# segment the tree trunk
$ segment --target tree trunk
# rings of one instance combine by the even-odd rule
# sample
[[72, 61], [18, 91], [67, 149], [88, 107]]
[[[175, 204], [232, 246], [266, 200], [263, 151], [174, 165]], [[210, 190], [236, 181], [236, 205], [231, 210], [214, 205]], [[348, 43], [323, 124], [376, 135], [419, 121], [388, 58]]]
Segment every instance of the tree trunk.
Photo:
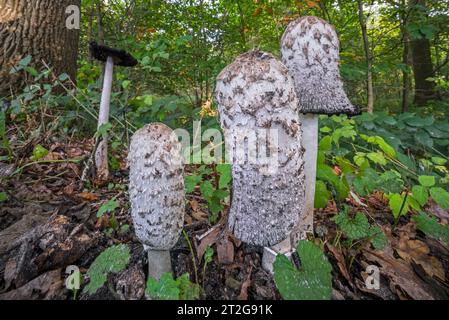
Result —
[[51, 66], [55, 74], [67, 73], [74, 81], [77, 68], [76, 62], [78, 52], [79, 30], [66, 28], [66, 20], [70, 15], [66, 13], [66, 8], [70, 5], [80, 6], [80, 0], [63, 0], [59, 1], [49, 0], [0, 0], [0, 43], [1, 47], [0, 56], [0, 95], [8, 94], [12, 91], [18, 90], [25, 83], [20, 74], [10, 74], [11, 68], [28, 55], [33, 55], [32, 65], [38, 68], [42, 66], [41, 61], [43, 60]]
[[[412, 64], [415, 83], [415, 94], [414, 103], [418, 106], [422, 106], [426, 105], [428, 101], [436, 98], [435, 83], [426, 79], [433, 77], [434, 73], [432, 61], [430, 40], [426, 38], [423, 34], [420, 38], [411, 38], [411, 50], [413, 59]], [[416, 4], [425, 8], [426, 2], [425, 0], [411, 0], [410, 2], [412, 11], [411, 18], [420, 20], [419, 14]]]
[[[402, 112], [407, 112], [409, 108], [410, 102], [411, 81], [410, 78], [409, 67], [411, 64], [410, 41], [410, 38], [407, 29], [408, 20], [407, 17], [407, 12], [404, 10], [404, 13], [401, 14], [401, 29], [403, 40], [403, 63], [405, 67], [402, 73], [403, 78], [402, 97]], [[402, 8], [406, 9], [406, 1], [402, 0], [401, 4]]]
[[359, 20], [362, 32], [364, 48], [367, 65], [367, 94], [368, 98], [367, 111], [372, 114], [374, 107], [374, 94], [373, 90], [372, 69], [372, 57], [370, 52], [368, 36], [367, 34], [366, 19], [363, 12], [363, 4], [361, 0], [358, 0], [358, 6]]

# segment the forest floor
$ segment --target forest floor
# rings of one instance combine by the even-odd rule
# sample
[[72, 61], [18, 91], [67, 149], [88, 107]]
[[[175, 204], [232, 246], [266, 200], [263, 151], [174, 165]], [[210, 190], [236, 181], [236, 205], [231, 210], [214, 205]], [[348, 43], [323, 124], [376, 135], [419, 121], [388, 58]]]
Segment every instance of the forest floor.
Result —
[[[0, 190], [7, 193], [8, 199], [0, 205], [0, 299], [72, 299], [72, 293], [64, 287], [65, 268], [70, 265], [77, 265], [84, 274], [98, 254], [114, 244], [125, 243], [131, 248], [131, 260], [126, 270], [110, 276], [106, 285], [94, 295], [79, 294], [78, 299], [144, 299], [147, 262], [142, 246], [134, 235], [126, 194], [127, 172], [125, 160], [121, 159], [121, 169], [115, 172], [108, 184], [87, 189], [79, 182], [83, 165], [60, 160], [88, 157], [93, 144], [92, 140], [59, 142], [56, 137], [47, 136], [42, 138], [31, 138], [17, 146], [14, 151], [22, 167], [30, 162], [29, 158], [34, 146], [39, 142], [49, 148], [49, 154], [37, 164], [32, 164], [13, 174], [17, 167], [0, 164]], [[393, 229], [393, 218], [381, 194], [374, 194], [362, 200], [365, 207], [348, 198], [346, 202], [355, 211], [363, 211], [382, 228], [389, 241], [383, 251], [376, 251], [367, 243], [356, 243], [349, 246], [342, 241], [335, 241], [338, 233], [335, 223], [331, 219], [338, 211], [332, 202], [326, 209], [317, 211], [315, 217], [315, 242], [324, 244], [325, 252], [333, 267], [333, 299], [449, 299], [449, 251], [444, 245], [416, 230], [416, 224], [408, 217], [401, 217], [397, 226]], [[215, 225], [209, 224], [206, 204], [199, 194], [188, 195], [186, 209], [185, 232], [171, 253], [175, 277], [188, 272], [192, 281], [198, 282], [203, 289], [202, 298], [222, 300], [235, 299], [280, 299], [271, 275], [261, 268], [261, 248], [246, 245], [233, 237], [225, 228], [225, 216]], [[98, 219], [96, 214], [101, 205], [114, 197], [121, 203], [115, 215], [119, 226], [130, 226], [129, 230], [120, 227], [110, 229], [110, 216], [106, 215]], [[368, 290], [365, 283], [367, 265], [378, 265], [381, 274], [379, 290]], [[214, 249], [213, 261], [203, 270], [202, 257], [208, 245]], [[449, 213], [431, 205], [426, 210], [449, 222]]]

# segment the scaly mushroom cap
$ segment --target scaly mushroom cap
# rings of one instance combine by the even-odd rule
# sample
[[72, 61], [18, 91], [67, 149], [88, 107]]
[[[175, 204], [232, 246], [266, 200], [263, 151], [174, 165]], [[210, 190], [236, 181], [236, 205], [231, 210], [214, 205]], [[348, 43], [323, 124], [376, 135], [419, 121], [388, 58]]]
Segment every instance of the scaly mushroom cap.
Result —
[[336, 32], [333, 26], [327, 22], [319, 18], [311, 16], [305, 16], [297, 19], [289, 24], [281, 40], [281, 46], [282, 60], [289, 70], [295, 80], [296, 91], [299, 101], [300, 113], [328, 114], [326, 115], [339, 114], [358, 115], [360, 112], [359, 108], [351, 104], [344, 90], [339, 71], [339, 40]]
[[130, 169], [130, 177], [129, 192], [132, 216], [137, 237], [148, 248], [155, 250], [169, 250], [176, 244], [183, 226], [184, 216], [184, 198], [183, 159], [181, 153], [181, 145], [173, 131], [161, 122], [147, 125], [135, 133], [132, 138], [128, 158]]
[[120, 66], [131, 67], [136, 66], [138, 62], [132, 55], [125, 51], [120, 49], [111, 48], [106, 46], [97, 44], [97, 43], [93, 41], [89, 43], [89, 50], [92, 57], [105, 63], [108, 57], [112, 57], [115, 65]]
[[[304, 199], [303, 149], [301, 145], [301, 129], [298, 112], [298, 103], [293, 82], [286, 67], [272, 55], [259, 51], [251, 51], [240, 56], [220, 73], [217, 79], [216, 98], [219, 105], [220, 120], [225, 136], [226, 147], [232, 164], [233, 190], [232, 202], [228, 222], [236, 237], [247, 243], [255, 245], [270, 246], [286, 239], [298, 220]], [[250, 161], [249, 157], [262, 150], [269, 152], [258, 153], [262, 157], [266, 157], [269, 161]], [[275, 166], [274, 170], [267, 167]]]

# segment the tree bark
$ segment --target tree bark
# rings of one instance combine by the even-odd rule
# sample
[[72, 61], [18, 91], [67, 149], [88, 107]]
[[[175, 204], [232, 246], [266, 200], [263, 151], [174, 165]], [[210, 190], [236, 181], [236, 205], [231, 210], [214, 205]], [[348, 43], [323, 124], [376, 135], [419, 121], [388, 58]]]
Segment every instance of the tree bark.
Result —
[[[426, 79], [433, 77], [434, 73], [432, 61], [430, 40], [423, 35], [420, 38], [411, 38], [411, 50], [413, 59], [412, 63], [415, 85], [415, 94], [414, 103], [418, 106], [422, 106], [426, 105], [428, 101], [436, 98], [435, 85], [434, 81], [429, 81]], [[420, 19], [418, 10], [416, 7], [417, 5], [425, 7], [427, 1], [423, 0], [410, 0], [410, 3], [412, 12], [411, 17], [418, 20]]]
[[363, 4], [361, 0], [358, 0], [358, 6], [359, 20], [362, 32], [363, 41], [366, 60], [367, 66], [367, 96], [368, 100], [367, 107], [367, 111], [372, 114], [374, 107], [374, 94], [373, 90], [372, 67], [372, 56], [370, 52], [368, 36], [367, 34], [366, 19], [363, 12]]
[[402, 0], [401, 3], [403, 9], [404, 9], [401, 15], [401, 31], [403, 39], [403, 57], [402, 55], [403, 63], [405, 68], [402, 72], [403, 79], [402, 96], [402, 112], [407, 112], [409, 108], [410, 102], [411, 80], [410, 78], [409, 67], [411, 64], [410, 39], [407, 29], [408, 21], [408, 15], [405, 9], [406, 7], [406, 0]]
[[40, 60], [43, 60], [51, 66], [55, 74], [67, 73], [75, 81], [77, 67], [76, 63], [78, 51], [79, 35], [79, 30], [66, 28], [66, 20], [69, 16], [65, 11], [70, 4], [80, 6], [80, 0], [63, 0], [59, 1], [49, 0], [0, 0], [0, 44], [1, 48], [0, 55], [0, 95], [8, 94], [21, 88], [25, 82], [21, 74], [10, 74], [11, 68], [28, 55], [33, 55], [32, 65], [39, 69], [42, 65]]

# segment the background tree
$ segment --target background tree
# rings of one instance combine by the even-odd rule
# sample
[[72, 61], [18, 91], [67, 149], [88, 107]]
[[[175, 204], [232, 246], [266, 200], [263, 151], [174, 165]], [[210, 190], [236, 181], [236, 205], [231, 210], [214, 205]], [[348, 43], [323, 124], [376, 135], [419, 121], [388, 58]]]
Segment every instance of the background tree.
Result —
[[68, 16], [65, 9], [70, 5], [80, 6], [80, 0], [63, 0], [59, 1], [49, 0], [0, 0], [0, 44], [2, 48], [0, 55], [0, 94], [8, 94], [12, 90], [17, 89], [23, 82], [23, 78], [17, 74], [10, 74], [11, 68], [27, 55], [33, 55], [33, 66], [41, 65], [41, 59], [51, 66], [56, 74], [67, 73], [72, 79], [76, 78], [79, 30], [66, 28], [66, 20]]

